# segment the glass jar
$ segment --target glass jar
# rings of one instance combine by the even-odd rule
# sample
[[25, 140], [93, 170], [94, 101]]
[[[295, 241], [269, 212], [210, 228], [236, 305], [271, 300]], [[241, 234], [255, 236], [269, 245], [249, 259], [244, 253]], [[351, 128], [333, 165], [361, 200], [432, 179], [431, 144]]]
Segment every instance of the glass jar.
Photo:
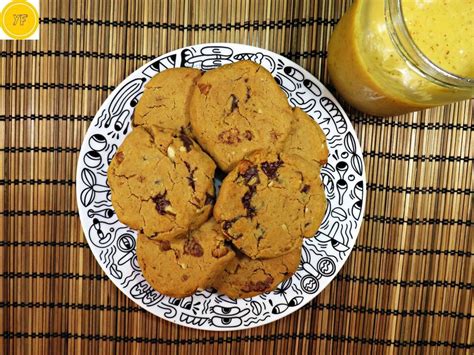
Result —
[[352, 6], [341, 19], [335, 29], [329, 44], [328, 67], [331, 80], [338, 91], [350, 104], [359, 110], [370, 114], [382, 116], [396, 115], [467, 99], [474, 97], [474, 47], [473, 38], [474, 0], [355, 0]]

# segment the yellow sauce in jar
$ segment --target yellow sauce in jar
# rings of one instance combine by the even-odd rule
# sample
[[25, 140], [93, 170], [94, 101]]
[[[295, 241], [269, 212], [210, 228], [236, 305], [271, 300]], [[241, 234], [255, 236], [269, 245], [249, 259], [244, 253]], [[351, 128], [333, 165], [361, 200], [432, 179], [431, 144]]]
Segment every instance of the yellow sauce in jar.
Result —
[[[384, 0], [356, 0], [337, 25], [329, 44], [328, 68], [332, 82], [348, 102], [360, 110], [371, 114], [384, 116], [404, 113], [469, 98], [473, 94], [472, 90], [447, 87], [437, 84], [414, 70], [400, 54], [391, 40], [385, 17]], [[433, 0], [403, 0], [402, 5], [405, 22], [414, 42], [427, 57], [443, 69], [461, 76], [474, 77], [473, 68], [474, 58], [472, 38], [472, 19], [474, 15], [474, 0], [453, 0], [449, 1]]]
[[474, 78], [474, 0], [403, 0], [402, 4], [405, 21], [409, 32], [418, 48], [435, 64], [443, 69], [460, 76]]

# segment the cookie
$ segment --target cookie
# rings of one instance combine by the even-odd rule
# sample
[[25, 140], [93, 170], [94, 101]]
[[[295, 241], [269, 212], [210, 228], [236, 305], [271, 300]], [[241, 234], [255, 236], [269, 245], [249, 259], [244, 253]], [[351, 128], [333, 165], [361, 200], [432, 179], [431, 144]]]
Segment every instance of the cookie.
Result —
[[197, 81], [190, 102], [190, 117], [193, 133], [200, 144], [213, 158], [222, 171], [229, 172], [246, 155], [262, 147], [271, 147], [276, 150], [281, 149], [290, 131], [292, 119], [292, 111], [286, 96], [275, 81], [273, 77], [264, 67], [249, 61], [239, 61], [204, 73]]
[[275, 258], [265, 259], [252, 259], [240, 253], [237, 256], [224, 270], [223, 274], [213, 285], [218, 291], [234, 299], [251, 297], [274, 290], [280, 283], [292, 276], [297, 269], [300, 262], [301, 254], [301, 238], [298, 246], [289, 253]]
[[190, 96], [196, 81], [201, 75], [200, 70], [189, 68], [172, 68], [159, 73], [155, 76], [146, 84], [144, 92], [137, 105], [134, 112], [133, 121], [133, 125], [156, 125], [162, 128], [168, 129], [179, 130], [183, 129], [189, 134], [190, 127], [189, 122], [189, 104]]
[[210, 287], [221, 274], [223, 269], [235, 258], [235, 253], [224, 244], [224, 239], [219, 227], [213, 220], [209, 220], [198, 229], [191, 232], [182, 238], [171, 241], [155, 241], [140, 233], [137, 242], [137, 259], [145, 278], [156, 290], [165, 295], [179, 298], [192, 295], [196, 290]]
[[207, 220], [211, 212], [214, 198], [214, 189], [213, 180], [215, 168], [215, 164], [209, 156], [190, 138], [186, 134], [162, 129], [155, 126], [141, 126], [135, 128], [126, 138], [122, 145], [118, 149], [111, 162], [108, 172], [108, 181], [112, 194], [112, 203], [119, 220], [134, 229], [142, 231], [146, 236], [163, 240], [171, 240], [192, 228], [196, 228]]
[[226, 237], [241, 251], [251, 258], [272, 258], [288, 253], [299, 245], [301, 237], [311, 237], [315, 234], [323, 218], [326, 207], [326, 201], [323, 187], [319, 174], [319, 165], [312, 164], [297, 155], [264, 151], [257, 151], [243, 160], [227, 175], [222, 184], [213, 212], [215, 219], [219, 222]]
[[283, 152], [291, 154], [297, 154], [309, 161], [315, 162], [318, 164], [323, 165], [327, 163], [328, 155], [329, 154], [325, 134], [317, 123], [307, 114], [299, 108], [295, 108], [293, 111], [293, 115], [292, 128], [283, 148]]

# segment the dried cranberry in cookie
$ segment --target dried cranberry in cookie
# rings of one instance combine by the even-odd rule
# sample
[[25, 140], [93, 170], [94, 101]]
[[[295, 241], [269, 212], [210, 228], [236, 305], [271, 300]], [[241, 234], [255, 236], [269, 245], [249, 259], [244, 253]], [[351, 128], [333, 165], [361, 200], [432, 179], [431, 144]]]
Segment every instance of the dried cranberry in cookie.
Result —
[[112, 193], [112, 203], [120, 221], [150, 237], [162, 240], [171, 240], [202, 224], [208, 219], [212, 209], [214, 194], [213, 180], [215, 168], [215, 164], [209, 156], [190, 138], [183, 131], [179, 132], [161, 129], [156, 126], [138, 126], [126, 138], [113, 158], [108, 171], [108, 180]]
[[225, 245], [223, 236], [218, 225], [211, 219], [198, 229], [188, 233], [181, 238], [166, 242], [153, 240], [140, 233], [137, 242], [137, 259], [145, 278], [156, 290], [165, 295], [173, 297], [188, 297], [198, 289], [204, 289], [210, 287], [220, 278], [224, 269], [235, 259], [235, 253]]
[[291, 128], [292, 116], [292, 111], [287, 98], [270, 73], [263, 67], [253, 62], [247, 61], [241, 61], [206, 72], [198, 80], [190, 101], [190, 119], [193, 133], [199, 143], [214, 159], [219, 167], [226, 172], [230, 171], [245, 155], [263, 147], [271, 147], [277, 150], [282, 148]]
[[300, 244], [303, 237], [312, 237], [316, 232], [323, 218], [326, 207], [326, 200], [322, 183], [319, 174], [319, 164], [312, 164], [301, 157], [297, 155], [264, 151], [256, 151], [238, 163], [236, 167], [227, 175], [222, 184], [213, 213], [214, 217], [221, 225], [224, 234], [238, 249], [252, 259], [277, 257], [290, 252]]

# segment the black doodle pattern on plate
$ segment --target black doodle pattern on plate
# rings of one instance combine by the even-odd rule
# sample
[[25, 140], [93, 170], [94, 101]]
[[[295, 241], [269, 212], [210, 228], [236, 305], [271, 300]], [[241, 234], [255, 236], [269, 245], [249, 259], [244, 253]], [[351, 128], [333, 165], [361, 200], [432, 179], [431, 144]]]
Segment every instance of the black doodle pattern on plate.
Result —
[[144, 69], [140, 72], [146, 77], [146, 81], [151, 78], [158, 73], [167, 69], [176, 67], [177, 54], [172, 54], [168, 55], [165, 55], [154, 60], [150, 64], [146, 65]]
[[[177, 323], [197, 328], [230, 330], [261, 325], [289, 314], [309, 301], [328, 284], [346, 260], [354, 244], [362, 218], [362, 212], [365, 196], [364, 167], [357, 140], [347, 118], [325, 88], [315, 78], [291, 61], [278, 55], [249, 46], [216, 44], [212, 45], [199, 45], [177, 50], [154, 60], [136, 71], [115, 90], [101, 107], [93, 121], [82, 147], [78, 169], [78, 202], [82, 224], [88, 241], [98, 261], [114, 283], [133, 300], [156, 315]], [[107, 168], [117, 148], [131, 129], [131, 116], [147, 81], [159, 72], [174, 67], [189, 67], [208, 70], [240, 60], [252, 60], [262, 65], [271, 72], [288, 97], [290, 104], [303, 109], [318, 122], [327, 136], [330, 153], [328, 163], [320, 170], [327, 198], [327, 209], [321, 226], [314, 238], [305, 239], [299, 268], [293, 277], [280, 284], [276, 290], [251, 298], [234, 300], [211, 289], [199, 291], [192, 296], [181, 299], [167, 297], [158, 293], [144, 280], [138, 265], [135, 251], [136, 233], [118, 221], [110, 200], [110, 189], [107, 182]]]

